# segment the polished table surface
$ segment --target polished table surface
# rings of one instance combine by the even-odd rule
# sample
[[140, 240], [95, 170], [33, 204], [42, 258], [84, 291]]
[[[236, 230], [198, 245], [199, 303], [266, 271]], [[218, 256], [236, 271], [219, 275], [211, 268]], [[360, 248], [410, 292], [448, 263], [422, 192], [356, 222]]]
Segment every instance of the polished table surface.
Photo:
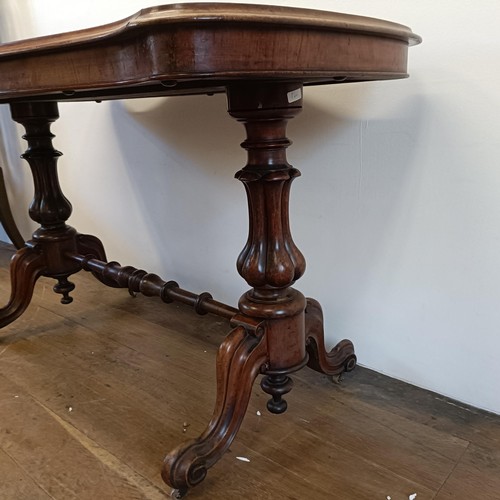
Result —
[[[166, 456], [162, 470], [163, 479], [174, 488], [177, 498], [204, 479], [208, 469], [226, 452], [241, 425], [255, 379], [262, 374], [261, 388], [271, 396], [267, 406], [272, 413], [282, 413], [288, 408], [283, 396], [293, 388], [290, 374], [306, 366], [335, 377], [356, 366], [353, 343], [343, 339], [330, 352], [325, 351], [322, 312], [318, 301], [307, 299], [292, 286], [305, 272], [305, 258], [292, 240], [288, 211], [291, 182], [301, 174], [286, 161], [286, 149], [291, 143], [286, 136], [287, 121], [300, 113], [303, 103], [303, 86], [407, 78], [407, 49], [421, 40], [406, 26], [376, 19], [304, 9], [236, 4], [199, 3], [170, 5], [146, 9], [122, 21], [94, 28], [0, 45], [0, 103], [10, 104], [12, 118], [24, 126], [29, 149], [23, 154], [33, 173], [34, 197], [29, 209], [30, 217], [40, 225], [31, 238], [14, 256], [11, 266], [12, 291], [8, 304], [0, 310], [0, 327], [17, 319], [29, 305], [37, 279], [42, 275], [56, 279], [54, 291], [62, 296], [61, 303], [71, 304], [74, 286], [68, 278], [77, 271], [89, 271], [105, 285], [161, 298], [166, 303], [178, 301], [191, 305], [198, 314], [214, 313], [230, 321], [232, 329], [220, 346], [217, 358], [217, 396], [213, 416], [202, 436], [179, 446]], [[248, 239], [237, 260], [237, 270], [251, 288], [240, 298], [237, 308], [215, 301], [209, 293], [196, 294], [182, 289], [178, 284], [142, 270], [107, 260], [102, 242], [94, 236], [81, 234], [66, 223], [73, 209], [60, 188], [57, 172], [57, 158], [61, 155], [52, 145], [51, 123], [59, 117], [58, 102], [198, 94], [227, 93], [229, 115], [245, 125], [247, 137], [242, 146], [248, 151], [248, 164], [235, 174], [245, 187], [248, 200], [249, 222]]]
[[223, 92], [230, 82], [265, 78], [299, 82], [306, 85], [403, 78], [407, 76], [407, 46], [418, 43], [421, 39], [405, 26], [377, 19], [305, 9], [237, 4], [200, 4], [169, 5], [146, 9], [122, 21], [94, 28], [0, 45], [0, 67], [1, 73], [0, 102], [11, 102], [15, 99], [40, 98], [59, 101], [153, 95], [171, 95], [191, 93]]

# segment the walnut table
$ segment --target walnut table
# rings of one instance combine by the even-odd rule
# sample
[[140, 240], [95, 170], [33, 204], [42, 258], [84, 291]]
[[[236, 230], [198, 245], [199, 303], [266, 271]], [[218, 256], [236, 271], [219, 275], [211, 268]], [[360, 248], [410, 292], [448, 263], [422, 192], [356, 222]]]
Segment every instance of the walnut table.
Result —
[[[0, 103], [9, 103], [13, 120], [24, 125], [28, 147], [23, 156], [29, 164], [34, 178], [34, 198], [29, 208], [30, 217], [40, 226], [13, 258], [11, 265], [12, 294], [7, 305], [0, 310], [0, 326], [6, 326], [21, 315], [30, 302], [36, 281], [41, 275], [56, 279], [54, 291], [62, 295], [61, 302], [68, 305], [74, 285], [67, 278], [82, 270], [89, 271], [105, 285], [192, 305], [198, 314], [212, 313], [229, 319], [233, 328], [221, 345], [217, 357], [217, 395], [213, 417], [201, 437], [181, 445], [166, 456], [162, 471], [163, 479], [181, 495], [204, 479], [208, 468], [215, 464], [232, 442], [244, 417], [254, 381], [260, 373], [262, 389], [271, 396], [267, 409], [278, 414], [287, 410], [283, 397], [292, 387], [290, 374], [306, 366], [334, 376], [355, 367], [356, 360], [352, 343], [344, 339], [331, 352], [325, 352], [321, 307], [314, 299], [307, 299], [292, 286], [305, 270], [305, 260], [291, 237], [288, 212], [290, 184], [301, 173], [286, 162], [286, 148], [291, 144], [286, 135], [287, 121], [302, 111], [303, 86], [407, 78], [407, 47], [421, 40], [406, 26], [369, 18], [304, 9], [232, 4], [203, 3], [170, 5], [146, 9], [125, 20], [95, 28], [0, 45]], [[58, 102], [208, 94], [226, 92], [229, 114], [246, 126], [247, 138], [242, 145], [248, 152], [248, 164], [235, 175], [245, 185], [249, 210], [249, 235], [236, 267], [251, 288], [234, 308], [216, 301], [207, 293], [197, 295], [180, 288], [178, 284], [134, 268], [107, 261], [103, 246], [95, 236], [81, 234], [66, 223], [73, 209], [60, 188], [56, 164], [60, 153], [52, 147], [51, 123], [58, 119]]]

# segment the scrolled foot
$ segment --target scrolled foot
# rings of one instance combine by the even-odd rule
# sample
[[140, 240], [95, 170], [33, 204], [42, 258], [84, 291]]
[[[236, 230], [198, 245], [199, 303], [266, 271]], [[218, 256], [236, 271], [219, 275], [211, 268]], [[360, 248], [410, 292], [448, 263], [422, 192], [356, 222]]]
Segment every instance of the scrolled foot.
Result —
[[190, 488], [204, 480], [208, 469], [219, 460], [235, 438], [244, 417], [250, 397], [253, 384], [262, 367], [267, 362], [267, 347], [264, 339], [265, 335], [257, 336], [246, 331], [244, 327], [240, 326], [232, 330], [220, 347], [217, 358], [217, 398], [213, 416], [204, 433], [198, 438], [181, 445], [166, 456], [162, 471], [162, 477], [166, 483], [184, 493]]
[[13, 256], [10, 266], [11, 284], [11, 295], [9, 301], [6, 306], [0, 309], [0, 328], [9, 324], [19, 317], [26, 309], [31, 301], [33, 293], [34, 286], [38, 278], [42, 275], [45, 268], [45, 261], [43, 255], [38, 251], [36, 247], [24, 247]]
[[308, 366], [318, 372], [333, 376], [337, 376], [347, 371], [352, 371], [356, 365], [356, 357], [354, 351], [354, 347], [351, 341], [347, 340], [340, 341], [330, 352], [326, 352], [324, 341], [323, 318], [321, 307], [317, 301], [311, 298], [307, 299], [306, 318], [306, 345], [309, 356]]

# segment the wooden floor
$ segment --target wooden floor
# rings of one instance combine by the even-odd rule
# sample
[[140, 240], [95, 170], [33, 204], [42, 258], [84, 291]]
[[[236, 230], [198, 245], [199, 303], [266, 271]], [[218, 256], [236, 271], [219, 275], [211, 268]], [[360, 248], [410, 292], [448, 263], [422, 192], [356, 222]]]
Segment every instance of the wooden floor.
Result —
[[[198, 317], [191, 309], [143, 297], [132, 298], [123, 290], [108, 289], [83, 272], [72, 280], [77, 284], [72, 305], [61, 306], [49, 279], [40, 279], [29, 311], [14, 324], [6, 328], [0, 343], [0, 500], [77, 499], [168, 499], [171, 490], [163, 483], [158, 473], [164, 454], [184, 440], [199, 435], [211, 414], [214, 397], [215, 352], [229, 325], [215, 317]], [[306, 368], [295, 377], [295, 387], [288, 397], [289, 409], [284, 415], [270, 415], [265, 409], [266, 397], [257, 384], [241, 431], [225, 457], [212, 469], [204, 483], [189, 493], [188, 499], [279, 499], [406, 500], [416, 493], [416, 500], [435, 499], [500, 500], [500, 418], [460, 405], [439, 396], [358, 367], [338, 385]], [[0, 247], [0, 290], [6, 302], [8, 295], [8, 251]]]

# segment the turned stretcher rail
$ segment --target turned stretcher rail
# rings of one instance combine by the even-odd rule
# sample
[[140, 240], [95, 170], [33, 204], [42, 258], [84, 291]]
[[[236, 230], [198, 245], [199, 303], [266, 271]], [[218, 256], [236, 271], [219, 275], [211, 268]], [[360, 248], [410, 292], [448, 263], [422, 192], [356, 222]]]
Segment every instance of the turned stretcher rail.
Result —
[[106, 262], [83, 255], [72, 255], [73, 259], [81, 264], [83, 270], [99, 275], [105, 279], [114, 281], [119, 288], [127, 288], [132, 293], [141, 293], [146, 296], [159, 296], [165, 303], [181, 302], [194, 308], [197, 313], [201, 315], [209, 313], [228, 319], [233, 318], [240, 311], [235, 308], [214, 300], [207, 291], [199, 295], [183, 289], [174, 281], [166, 281], [157, 275], [129, 266], [122, 266], [117, 262]]

